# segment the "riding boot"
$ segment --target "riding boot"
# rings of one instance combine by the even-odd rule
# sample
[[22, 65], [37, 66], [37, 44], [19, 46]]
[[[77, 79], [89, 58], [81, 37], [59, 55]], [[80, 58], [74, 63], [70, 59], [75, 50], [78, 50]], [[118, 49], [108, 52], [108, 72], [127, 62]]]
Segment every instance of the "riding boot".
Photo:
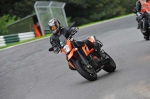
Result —
[[107, 57], [104, 51], [103, 50], [98, 52], [101, 57], [107, 59]]
[[150, 30], [150, 16], [148, 19], [148, 27]]
[[99, 56], [103, 58], [107, 57], [106, 56], [104, 52], [105, 51], [99, 50], [95, 50], [95, 53]]
[[145, 34], [147, 32], [144, 30], [142, 30], [142, 33]]
[[137, 29], [140, 29], [141, 21], [143, 16], [141, 15], [139, 16], [137, 16], [136, 19], [138, 23]]
[[142, 22], [138, 22], [137, 30], [138, 29], [140, 29], [140, 23]]

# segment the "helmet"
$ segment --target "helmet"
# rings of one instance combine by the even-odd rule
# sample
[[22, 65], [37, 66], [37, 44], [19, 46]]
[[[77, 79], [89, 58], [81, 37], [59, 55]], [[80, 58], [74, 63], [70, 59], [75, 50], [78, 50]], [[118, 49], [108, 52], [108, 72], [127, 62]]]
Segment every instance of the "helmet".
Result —
[[56, 19], [51, 19], [48, 23], [48, 25], [53, 34], [56, 34], [59, 30], [60, 26], [60, 22]]

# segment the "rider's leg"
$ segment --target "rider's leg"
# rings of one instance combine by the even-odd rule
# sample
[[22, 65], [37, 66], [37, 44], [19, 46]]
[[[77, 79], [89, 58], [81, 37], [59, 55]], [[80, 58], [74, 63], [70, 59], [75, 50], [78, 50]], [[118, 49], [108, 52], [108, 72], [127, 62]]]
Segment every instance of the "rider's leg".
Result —
[[[142, 15], [139, 12], [140, 12], [141, 9], [141, 4], [140, 1], [138, 1], [136, 2], [136, 10], [137, 10], [137, 14], [138, 15], [136, 19], [138, 23], [137, 29], [139, 29], [140, 28], [140, 24], [141, 22], [140, 22], [142, 18]], [[139, 13], [139, 14], [138, 13]]]
[[137, 29], [141, 29], [140, 28], [142, 17], [142, 15], [139, 16], [138, 17], [137, 15], [136, 20], [138, 23]]

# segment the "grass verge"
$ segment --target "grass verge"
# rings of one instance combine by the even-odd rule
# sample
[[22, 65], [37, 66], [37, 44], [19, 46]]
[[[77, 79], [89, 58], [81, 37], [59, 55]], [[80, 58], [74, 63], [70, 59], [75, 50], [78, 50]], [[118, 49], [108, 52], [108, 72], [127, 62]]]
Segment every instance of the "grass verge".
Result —
[[25, 43], [30, 42], [44, 38], [46, 38], [50, 36], [52, 34], [47, 34], [44, 36], [31, 39], [27, 40], [26, 40], [19, 42], [12, 43], [8, 44], [5, 46], [1, 46], [0, 49], [8, 48], [9, 47], [19, 45]]

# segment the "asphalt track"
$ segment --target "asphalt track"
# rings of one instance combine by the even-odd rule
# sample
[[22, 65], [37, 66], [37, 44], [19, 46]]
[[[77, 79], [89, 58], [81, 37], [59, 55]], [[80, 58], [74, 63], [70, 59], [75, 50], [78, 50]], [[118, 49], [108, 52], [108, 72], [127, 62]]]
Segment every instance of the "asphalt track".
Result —
[[145, 41], [140, 31], [136, 29], [137, 24], [135, 20], [135, 15], [126, 17], [116, 20], [111, 21], [98, 24], [80, 29], [78, 33], [75, 35], [75, 39], [84, 39], [90, 35], [95, 35], [98, 39], [102, 41], [104, 45], [103, 48], [115, 61], [117, 65], [117, 70], [113, 73], [107, 73], [103, 71], [98, 73], [98, 80], [93, 82], [88, 81], [81, 76], [75, 71], [72, 71], [68, 68], [64, 53], [56, 55], [53, 53], [48, 52], [49, 44], [49, 38], [34, 42], [18, 46], [0, 51], [0, 99], [150, 99], [150, 41]]

